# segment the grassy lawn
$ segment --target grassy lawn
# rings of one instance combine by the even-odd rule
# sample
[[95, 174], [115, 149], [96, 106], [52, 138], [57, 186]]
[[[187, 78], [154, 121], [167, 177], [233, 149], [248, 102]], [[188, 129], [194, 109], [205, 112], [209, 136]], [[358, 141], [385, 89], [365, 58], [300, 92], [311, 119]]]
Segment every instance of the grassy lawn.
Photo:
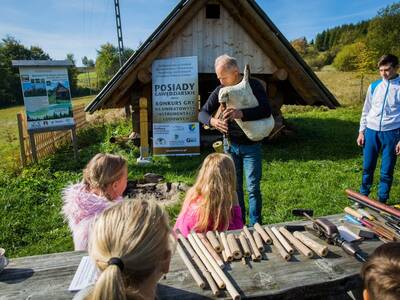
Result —
[[86, 73], [86, 72], [78, 74], [78, 83], [77, 83], [79, 87], [83, 87], [84, 88], [89, 87], [89, 82], [92, 89], [97, 89], [97, 75], [95, 71], [93, 71]]
[[[344, 194], [346, 188], [358, 189], [361, 178], [361, 149], [357, 147], [355, 141], [357, 134], [361, 105], [350, 102], [359, 92], [354, 74], [344, 74], [343, 78], [336, 72], [319, 72], [318, 76], [323, 80], [345, 106], [331, 111], [323, 107], [310, 107], [284, 106], [283, 112], [293, 133], [288, 136], [282, 136], [272, 142], [263, 145], [263, 174], [261, 186], [263, 201], [263, 223], [272, 223], [295, 219], [291, 215], [292, 208], [313, 208], [317, 216], [338, 213], [349, 203]], [[149, 172], [161, 173], [169, 181], [182, 181], [189, 184], [193, 183], [197, 169], [206, 155], [213, 150], [202, 148], [202, 155], [198, 157], [154, 158], [154, 164], [147, 166], [136, 166], [137, 149], [133, 149], [128, 145], [115, 145], [107, 143], [111, 135], [127, 135], [130, 131], [130, 125], [122, 121], [118, 123], [97, 125], [79, 133], [80, 160], [76, 162], [72, 159], [73, 155], [70, 147], [62, 148], [59, 152], [35, 165], [20, 171], [0, 168], [0, 246], [6, 249], [8, 256], [12, 257], [73, 250], [71, 235], [60, 214], [61, 202], [61, 189], [70, 183], [78, 181], [81, 177], [82, 168], [93, 155], [99, 152], [119, 153], [128, 159], [130, 179], [138, 178]], [[0, 150], [6, 149], [7, 132], [15, 132], [12, 123], [19, 108], [12, 108], [0, 111], [0, 120], [2, 128], [6, 127], [2, 132]], [[390, 203], [396, 203], [400, 197], [399, 172], [396, 168]], [[168, 208], [173, 223], [180, 209], [179, 204]], [[88, 101], [90, 99], [80, 99], [76, 103]], [[377, 197], [375, 187], [371, 197]], [[13, 151], [19, 151], [14, 145]]]

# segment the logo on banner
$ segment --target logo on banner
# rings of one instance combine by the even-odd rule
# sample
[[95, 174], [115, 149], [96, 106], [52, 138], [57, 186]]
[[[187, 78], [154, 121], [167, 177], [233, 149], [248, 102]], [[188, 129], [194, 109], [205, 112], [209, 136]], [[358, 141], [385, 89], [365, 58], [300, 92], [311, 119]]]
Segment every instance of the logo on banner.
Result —
[[189, 124], [189, 126], [188, 126], [190, 131], [194, 131], [196, 128], [196, 124]]

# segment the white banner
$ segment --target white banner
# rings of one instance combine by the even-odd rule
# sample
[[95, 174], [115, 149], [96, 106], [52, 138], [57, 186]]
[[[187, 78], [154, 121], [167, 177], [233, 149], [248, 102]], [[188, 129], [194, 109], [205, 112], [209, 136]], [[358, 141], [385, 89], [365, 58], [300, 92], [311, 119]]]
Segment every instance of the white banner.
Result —
[[20, 73], [21, 83], [29, 130], [67, 126], [74, 124], [72, 109], [71, 96], [68, 77], [68, 70], [64, 67], [55, 67], [49, 68], [37, 67], [20, 67]]
[[178, 57], [168, 59], [154, 60], [152, 67], [152, 97], [153, 101], [152, 105], [153, 131], [153, 155], [196, 155], [200, 154], [200, 138], [199, 123], [197, 122], [198, 108], [198, 72], [197, 57]]

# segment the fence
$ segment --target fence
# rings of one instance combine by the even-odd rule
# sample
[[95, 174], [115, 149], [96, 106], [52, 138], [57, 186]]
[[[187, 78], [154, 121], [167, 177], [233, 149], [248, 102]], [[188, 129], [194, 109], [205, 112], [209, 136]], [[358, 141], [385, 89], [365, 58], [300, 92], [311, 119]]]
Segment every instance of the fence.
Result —
[[[36, 147], [36, 151], [38, 159], [43, 158], [55, 152], [59, 146], [71, 141], [71, 133], [69, 129], [65, 131], [54, 131], [41, 133], [37, 133], [34, 135]], [[17, 118], [19, 135], [21, 163], [24, 166], [33, 161], [32, 149], [29, 140], [29, 136], [27, 128], [27, 122], [25, 113], [18, 113]], [[87, 125], [86, 116], [84, 109], [84, 105], [78, 105], [73, 108], [73, 114], [77, 130], [81, 129]]]

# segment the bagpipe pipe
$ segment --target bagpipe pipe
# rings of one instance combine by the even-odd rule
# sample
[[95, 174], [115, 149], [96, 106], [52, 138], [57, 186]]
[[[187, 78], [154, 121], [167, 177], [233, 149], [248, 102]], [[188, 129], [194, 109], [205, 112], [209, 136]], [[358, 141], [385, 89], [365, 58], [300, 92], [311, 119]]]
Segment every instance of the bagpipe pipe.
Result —
[[[246, 65], [244, 71], [244, 75], [241, 81], [235, 85], [222, 87], [219, 92], [218, 98], [220, 106], [213, 116], [215, 118], [222, 119], [224, 110], [231, 107], [239, 110], [258, 107], [259, 103], [257, 99], [254, 95], [249, 81], [250, 75], [250, 70], [249, 65]], [[244, 121], [240, 119], [236, 119], [234, 120], [239, 126], [250, 140], [255, 141], [260, 141], [266, 137], [268, 137], [273, 130], [275, 125], [274, 119], [272, 115], [261, 119], [249, 121]], [[213, 144], [213, 146], [216, 152], [222, 152], [222, 143], [219, 141]], [[224, 138], [230, 139], [227, 133]], [[205, 126], [207, 130], [212, 128]]]

